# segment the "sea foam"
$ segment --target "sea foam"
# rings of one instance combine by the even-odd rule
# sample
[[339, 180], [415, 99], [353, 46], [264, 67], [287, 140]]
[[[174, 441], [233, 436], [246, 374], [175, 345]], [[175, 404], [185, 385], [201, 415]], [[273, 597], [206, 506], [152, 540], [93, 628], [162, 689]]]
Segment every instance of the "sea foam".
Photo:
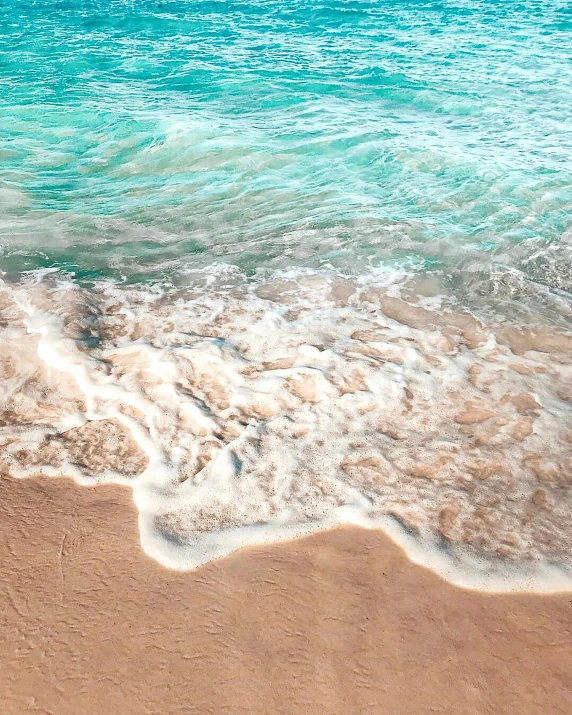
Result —
[[192, 569], [248, 545], [281, 541], [345, 523], [386, 530], [413, 558], [460, 586], [503, 591], [527, 589], [547, 592], [572, 588], [571, 524], [572, 442], [572, 335], [556, 329], [483, 322], [471, 314], [445, 305], [438, 294], [406, 301], [395, 275], [371, 273], [354, 279], [325, 271], [292, 270], [250, 280], [225, 267], [197, 274], [186, 288], [126, 287], [103, 281], [85, 289], [56, 273], [31, 274], [22, 282], [2, 286], [2, 463], [14, 477], [68, 475], [84, 486], [107, 481], [131, 486], [138, 511], [142, 547], [152, 558], [173, 569]]

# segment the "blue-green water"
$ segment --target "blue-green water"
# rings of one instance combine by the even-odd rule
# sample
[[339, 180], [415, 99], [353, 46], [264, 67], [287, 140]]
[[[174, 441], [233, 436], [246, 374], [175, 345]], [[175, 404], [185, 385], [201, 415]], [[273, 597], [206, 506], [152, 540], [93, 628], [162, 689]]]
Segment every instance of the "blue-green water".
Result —
[[438, 274], [447, 288], [471, 305], [475, 294], [487, 305], [514, 298], [539, 302], [552, 320], [567, 321], [572, 279], [569, 234], [572, 204], [572, 14], [567, 2], [402, 2], [262, 0], [250, 2], [10, 0], [0, 3], [0, 222], [2, 267], [10, 277], [38, 267], [57, 267], [81, 279], [104, 276], [122, 280], [182, 281], [189, 268], [229, 262], [251, 275], [261, 268], [322, 267], [353, 273], [397, 268]]
[[462, 585], [500, 589], [570, 590], [572, 529], [572, 13], [564, 1], [451, 2], [278, 0], [212, 2], [140, 0], [0, 0], [0, 453], [12, 476], [73, 475], [80, 484], [109, 481], [133, 485], [143, 549], [167, 566], [189, 569], [246, 545], [282, 539], [347, 522], [388, 529], [417, 560]]

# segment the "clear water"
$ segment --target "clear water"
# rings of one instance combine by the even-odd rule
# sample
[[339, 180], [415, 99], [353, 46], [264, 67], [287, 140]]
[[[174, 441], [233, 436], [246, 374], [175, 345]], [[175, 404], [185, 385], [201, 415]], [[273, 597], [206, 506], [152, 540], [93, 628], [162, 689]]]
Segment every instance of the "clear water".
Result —
[[0, 468], [20, 478], [36, 474], [72, 476], [81, 484], [105, 481], [132, 485], [143, 549], [168, 567], [192, 568], [248, 544], [283, 539], [346, 522], [385, 528], [417, 559], [458, 583], [485, 588], [555, 590], [572, 585], [572, 11], [566, 2], [471, 2], [264, 0], [243, 2], [0, 0], [0, 410]]
[[[572, 278], [569, 237], [572, 201], [572, 16], [568, 2], [334, 2], [266, 0], [258, 2], [122, 1], [10, 1], [0, 4], [0, 222], [3, 268], [10, 276], [38, 267], [58, 267], [82, 279], [108, 275], [121, 280], [180, 281], [190, 267], [232, 263], [249, 275], [264, 267], [279, 269], [291, 266], [331, 267], [348, 273], [397, 267], [442, 275], [445, 286], [470, 305], [477, 299], [486, 305], [499, 303], [498, 280], [513, 284], [508, 293], [545, 304], [550, 321], [563, 322], [561, 300], [568, 300]], [[476, 285], [465, 288], [468, 274]]]

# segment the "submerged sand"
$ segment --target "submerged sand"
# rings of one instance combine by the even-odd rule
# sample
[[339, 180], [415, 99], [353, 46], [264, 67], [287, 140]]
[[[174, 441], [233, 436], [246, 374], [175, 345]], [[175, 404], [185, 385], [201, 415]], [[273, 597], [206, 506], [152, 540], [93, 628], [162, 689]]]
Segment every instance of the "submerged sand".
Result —
[[495, 595], [459, 589], [407, 559], [404, 553], [381, 532], [345, 527], [279, 545], [246, 549], [190, 573], [166, 570], [141, 551], [131, 490], [117, 486], [77, 487], [71, 480], [42, 478], [21, 480], [0, 478], [0, 694], [4, 715], [31, 713], [81, 714], [208, 713], [416, 714], [425, 713], [541, 715], [569, 713], [572, 700], [572, 594], [540, 595], [527, 594]]
[[344, 524], [389, 528], [413, 557], [459, 585], [500, 590], [572, 588], [572, 334], [554, 326], [481, 320], [436, 295], [421, 300], [417, 284], [411, 302], [395, 296], [397, 286], [383, 286], [372, 276], [349, 280], [320, 272], [291, 278], [239, 284], [198, 284], [164, 293], [157, 288], [96, 284], [91, 290], [59, 278], [28, 277], [21, 284], [0, 286], [0, 467], [14, 476], [72, 476], [82, 485], [106, 482], [131, 486], [138, 511], [140, 540], [145, 552], [165, 567], [192, 570], [237, 550]]

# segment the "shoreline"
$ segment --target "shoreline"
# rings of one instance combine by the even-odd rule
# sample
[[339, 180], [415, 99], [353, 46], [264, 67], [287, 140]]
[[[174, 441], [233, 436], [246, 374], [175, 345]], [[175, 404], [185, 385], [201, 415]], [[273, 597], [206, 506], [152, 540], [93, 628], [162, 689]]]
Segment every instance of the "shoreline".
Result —
[[81, 484], [103, 482], [130, 485], [139, 513], [140, 540], [146, 552], [167, 568], [191, 570], [247, 546], [282, 541], [346, 523], [386, 530], [413, 558], [460, 586], [498, 592], [519, 590], [556, 591], [571, 589], [569, 497], [572, 434], [570, 430], [572, 334], [511, 328], [489, 329], [468, 313], [443, 313], [390, 296], [385, 289], [338, 283], [316, 275], [298, 283], [269, 282], [245, 298], [201, 290], [181, 302], [128, 290], [114, 291], [103, 286], [86, 293], [69, 283], [41, 281], [22, 293], [6, 291], [0, 368], [5, 379], [1, 466], [14, 476], [72, 476]]
[[566, 712], [572, 692], [571, 594], [490, 594], [457, 588], [412, 561], [382, 532], [346, 526], [273, 546], [248, 548], [189, 573], [169, 571], [151, 560], [140, 549], [135, 508], [128, 490], [114, 485], [80, 488], [72, 480], [41, 477], [18, 480], [3, 476], [0, 480], [2, 598], [1, 685], [7, 714], [45, 712], [94, 714], [116, 711], [126, 715], [151, 712], [188, 713], [393, 713], [406, 715], [430, 711], [470, 715], [503, 712], [525, 715]]

